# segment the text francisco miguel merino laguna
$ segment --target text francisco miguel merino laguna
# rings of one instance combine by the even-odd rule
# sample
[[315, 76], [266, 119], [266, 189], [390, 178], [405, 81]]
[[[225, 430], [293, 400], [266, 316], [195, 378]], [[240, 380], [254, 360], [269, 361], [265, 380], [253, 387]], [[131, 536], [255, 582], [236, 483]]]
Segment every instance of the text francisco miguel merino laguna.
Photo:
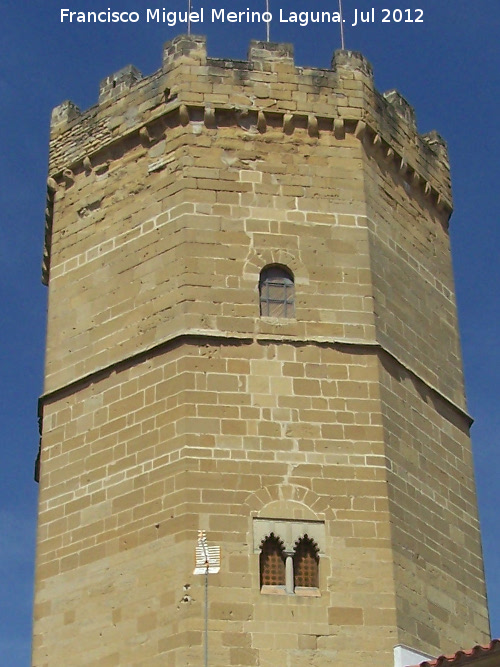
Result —
[[[142, 16], [138, 11], [116, 11], [109, 9], [102, 11], [72, 11], [68, 9], [60, 9], [60, 21], [67, 23], [136, 23], [140, 21], [164, 23], [171, 27], [181, 23], [204, 23], [204, 7], [197, 11], [168, 11], [164, 9], [146, 9]], [[423, 23], [423, 9], [396, 9], [392, 11], [388, 9], [375, 10], [375, 8], [362, 12], [355, 8], [351, 26], [356, 26], [360, 23], [390, 22]], [[279, 23], [296, 23], [303, 27], [311, 23], [340, 23], [342, 19], [340, 12], [318, 11], [304, 11], [296, 12], [279, 9]], [[273, 19], [272, 13], [246, 10], [238, 12], [212, 8], [211, 12], [207, 12], [207, 17], [211, 22], [246, 23], [270, 23]]]

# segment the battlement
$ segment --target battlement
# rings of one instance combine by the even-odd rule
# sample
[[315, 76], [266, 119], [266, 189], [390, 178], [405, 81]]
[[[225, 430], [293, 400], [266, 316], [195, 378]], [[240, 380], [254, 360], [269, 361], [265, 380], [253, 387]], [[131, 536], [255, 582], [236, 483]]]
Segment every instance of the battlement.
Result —
[[65, 169], [79, 169], [85, 160], [87, 165], [102, 162], [104, 151], [134, 135], [152, 144], [163, 140], [165, 132], [180, 124], [198, 134], [205, 128], [233, 125], [241, 130], [260, 133], [280, 129], [287, 134], [306, 129], [310, 137], [319, 139], [323, 133], [333, 133], [337, 139], [343, 139], [348, 132], [364, 143], [367, 149], [374, 150], [401, 172], [413, 187], [418, 187], [439, 206], [451, 211], [452, 205], [448, 158], [445, 144], [436, 134], [418, 135], [413, 107], [395, 89], [381, 95], [374, 87], [372, 67], [360, 53], [352, 51], [335, 51], [329, 70], [295, 66], [292, 45], [252, 40], [246, 61], [208, 58], [205, 37], [181, 35], [164, 45], [162, 69], [144, 78], [131, 64], [101, 81], [98, 104], [81, 113], [72, 102], [66, 101], [53, 111], [51, 129], [50, 176], [59, 181]]

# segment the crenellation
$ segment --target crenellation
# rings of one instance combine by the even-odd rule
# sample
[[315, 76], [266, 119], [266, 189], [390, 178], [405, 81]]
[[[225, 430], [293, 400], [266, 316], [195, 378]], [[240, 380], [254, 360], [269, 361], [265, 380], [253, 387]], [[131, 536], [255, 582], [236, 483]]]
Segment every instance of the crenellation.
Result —
[[206, 39], [204, 36], [192, 35], [180, 35], [163, 45], [163, 71], [168, 72], [178, 64], [178, 60], [182, 59], [188, 64], [196, 63], [202, 65], [206, 65], [207, 54], [206, 47]]
[[[373, 78], [370, 66], [364, 58], [355, 52], [338, 52], [333, 59], [333, 72], [322, 70], [305, 70], [293, 67], [293, 75], [289, 85], [291, 92], [300, 88], [302, 79], [311, 81], [311, 85], [304, 88], [308, 93], [304, 99], [314, 101], [314, 107], [307, 103], [299, 108], [296, 103], [287, 110], [286, 99], [282, 96], [285, 89], [283, 83], [278, 87], [271, 81], [265, 84], [260, 83], [258, 76], [251, 68], [247, 70], [247, 76], [243, 79], [239, 73], [236, 81], [231, 71], [227, 71], [227, 61], [217, 61], [219, 68], [213, 63], [211, 67], [213, 72], [207, 80], [203, 68], [198, 71], [195, 66], [189, 65], [195, 74], [195, 81], [199, 81], [201, 98], [185, 91], [185, 77], [176, 81], [175, 98], [167, 107], [172, 105], [171, 111], [161, 111], [165, 104], [165, 92], [160, 100], [156, 91], [168, 91], [169, 97], [175, 88], [165, 85], [164, 75], [160, 72], [140, 81], [141, 85], [125, 90], [133, 82], [137, 83], [139, 74], [131, 66], [104, 80], [102, 94], [106, 97], [111, 92], [121, 100], [125, 92], [128, 109], [135, 109], [134, 113], [128, 112], [128, 120], [124, 123], [117, 124], [116, 108], [112, 110], [113, 125], [107, 129], [113, 133], [106, 138], [101, 132], [101, 147], [109, 143], [114, 133], [122, 136], [129, 131], [133, 132], [144, 130], [149, 123], [155, 123], [161, 116], [174, 114], [178, 108], [178, 119], [184, 127], [189, 124], [190, 106], [196, 114], [197, 108], [196, 102], [206, 96], [207, 102], [206, 109], [210, 109], [209, 116], [209, 127], [216, 127], [217, 107], [228, 108], [229, 98], [217, 91], [227, 90], [232, 91], [239, 86], [242, 94], [251, 93], [248, 98], [248, 108], [255, 106], [255, 100], [264, 100], [272, 96], [271, 90], [274, 86], [278, 95], [275, 105], [281, 104], [282, 109], [283, 127], [292, 130], [291, 119], [310, 118], [316, 116], [320, 127], [322, 121], [335, 120], [331, 103], [331, 94], [340, 84], [340, 90], [349, 90], [352, 82], [352, 94], [361, 86], [358, 98], [350, 94], [343, 100], [337, 96], [335, 98], [338, 109], [346, 126], [350, 122], [363, 118], [362, 112], [368, 117], [374, 115], [370, 108], [370, 95], [366, 96], [366, 91], [373, 91]], [[173, 69], [167, 68], [170, 75], [183, 65], [182, 56], [187, 54], [202, 53], [205, 47], [203, 38], [192, 38], [186, 41], [180, 37], [166, 45], [166, 52], [172, 56], [170, 64]], [[250, 51], [254, 60], [265, 57], [274, 60], [292, 59], [289, 45], [274, 44], [271, 49], [258, 42], [251, 44]], [[91, 135], [93, 144], [87, 152], [87, 157], [96, 150], [96, 134], [86, 127], [85, 135]], [[400, 148], [396, 150], [399, 157], [411, 143], [412, 135], [405, 141], [399, 140]], [[138, 95], [143, 99], [141, 103], [142, 113], [138, 112], [138, 107], [131, 105], [129, 98]], [[259, 117], [257, 124], [259, 131], [265, 131], [265, 117], [260, 115], [265, 111], [257, 109]], [[407, 108], [404, 115], [412, 131], [409, 135], [416, 134]], [[55, 171], [51, 166], [51, 173], [57, 174], [58, 154], [53, 153]], [[318, 105], [317, 97], [324, 91], [326, 95], [324, 105]], [[70, 151], [66, 156], [60, 155], [65, 163], [74, 162]], [[381, 109], [378, 120], [373, 118], [373, 128], [383, 119], [384, 113]], [[68, 137], [70, 144], [82, 145], [81, 139], [76, 141]], [[400, 109], [403, 99], [399, 96], [396, 106]], [[89, 111], [83, 114], [81, 122], [85, 123]], [[342, 134], [341, 127], [337, 122], [337, 133]], [[104, 130], [107, 123], [104, 118], [101, 122]], [[392, 136], [387, 138], [390, 144], [394, 137]], [[148, 117], [154, 108], [153, 118]], [[359, 81], [351, 77], [360, 76]], [[95, 110], [91, 110], [91, 116], [95, 115]], [[191, 90], [195, 89], [192, 82], [190, 86]], [[88, 117], [92, 124], [94, 118]], [[295, 112], [290, 119], [290, 112]], [[316, 127], [313, 134], [317, 136]], [[438, 186], [435, 191], [441, 192]], [[210, 80], [210, 88], [206, 87]], [[218, 76], [214, 76], [218, 69]], [[203, 79], [207, 82], [202, 85]], [[445, 191], [442, 196], [447, 196]], [[106, 107], [100, 113], [105, 112]], [[391, 100], [395, 99], [392, 94]]]
[[80, 116], [81, 112], [79, 108], [70, 100], [66, 100], [53, 109], [51, 116], [51, 133], [55, 133], [58, 131], [62, 131], [61, 126], [67, 125], [71, 121]]
[[133, 85], [133, 84], [142, 79], [142, 74], [134, 65], [129, 65], [110, 75], [101, 81], [99, 88], [99, 103], [100, 105], [116, 97], [120, 97], [130, 89]]
[[415, 131], [416, 129], [416, 123], [415, 110], [401, 94], [396, 88], [383, 93], [383, 97], [388, 101], [391, 106], [402, 119]]
[[248, 54], [248, 61], [255, 71], [273, 72], [277, 71], [281, 73], [291, 72], [295, 72], [294, 57], [294, 46], [290, 43], [280, 43], [252, 40], [249, 47]]

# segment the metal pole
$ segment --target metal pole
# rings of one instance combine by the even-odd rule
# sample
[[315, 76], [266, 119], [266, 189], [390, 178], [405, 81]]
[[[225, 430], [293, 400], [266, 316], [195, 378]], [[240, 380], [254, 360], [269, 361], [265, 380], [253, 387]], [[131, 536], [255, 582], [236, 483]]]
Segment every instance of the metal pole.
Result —
[[205, 667], [208, 667], [208, 570], [209, 566], [207, 562], [205, 577], [205, 644], [204, 659], [204, 663]]
[[[269, 42], [270, 42], [270, 21], [266, 22], [266, 41]], [[266, 11], [269, 15], [269, 0], [266, 0]]]
[[200, 530], [198, 533], [198, 543], [195, 552], [196, 565], [194, 571], [194, 575], [205, 575], [205, 607], [204, 630], [204, 666], [208, 667], [208, 615], [209, 611], [208, 600], [208, 585], [209, 574], [218, 573], [220, 570], [220, 547], [208, 547], [205, 532]]
[[340, 23], [341, 41], [341, 47], [343, 51], [345, 49], [344, 34], [343, 17], [342, 4], [342, 0], [339, 0]]
[[191, 31], [191, 21], [190, 17], [191, 11], [191, 0], [188, 0], [188, 35], [190, 35]]

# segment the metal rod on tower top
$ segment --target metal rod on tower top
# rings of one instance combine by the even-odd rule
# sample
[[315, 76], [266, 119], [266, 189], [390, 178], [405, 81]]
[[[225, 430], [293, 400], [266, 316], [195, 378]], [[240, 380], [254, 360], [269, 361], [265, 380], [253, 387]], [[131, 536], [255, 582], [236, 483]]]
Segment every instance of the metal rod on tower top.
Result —
[[342, 0], [339, 0], [339, 4], [340, 22], [341, 42], [341, 47], [343, 51], [345, 48], [344, 34], [343, 17], [342, 4]]
[[[270, 21], [267, 21], [266, 24], [266, 41], [269, 42], [270, 42]], [[269, 0], [266, 0], [266, 11], [269, 16]]]
[[190, 17], [191, 13], [191, 0], [188, 0], [188, 20], [187, 22], [188, 26], [187, 31], [188, 29], [188, 35], [190, 35], [191, 29], [191, 21]]

